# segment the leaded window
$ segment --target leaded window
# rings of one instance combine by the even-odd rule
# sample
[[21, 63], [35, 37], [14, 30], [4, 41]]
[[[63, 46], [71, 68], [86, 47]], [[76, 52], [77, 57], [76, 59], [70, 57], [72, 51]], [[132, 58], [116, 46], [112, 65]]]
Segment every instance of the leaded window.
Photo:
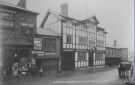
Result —
[[54, 38], [44, 38], [43, 41], [43, 50], [46, 51], [56, 51], [56, 39]]
[[81, 37], [80, 35], [79, 40], [79, 44], [86, 45], [87, 45], [87, 38], [85, 37]]
[[87, 60], [86, 57], [86, 53], [84, 52], [78, 52], [78, 61], [82, 61]]
[[67, 36], [66, 41], [68, 43], [72, 43], [73, 41], [73, 36], [71, 35], [65, 35]]

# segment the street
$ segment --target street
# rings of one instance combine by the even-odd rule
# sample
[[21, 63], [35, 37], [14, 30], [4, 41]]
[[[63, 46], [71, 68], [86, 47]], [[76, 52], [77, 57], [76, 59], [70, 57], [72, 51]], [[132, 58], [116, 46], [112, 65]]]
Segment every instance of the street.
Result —
[[94, 72], [84, 72], [70, 73], [59, 75], [58, 75], [51, 77], [47, 76], [49, 77], [42, 76], [42, 77], [31, 78], [23, 79], [16, 79], [5, 81], [4, 80], [2, 85], [120, 85], [125, 84], [126, 79], [121, 79], [118, 75], [117, 69], [111, 69], [109, 70], [100, 71]]

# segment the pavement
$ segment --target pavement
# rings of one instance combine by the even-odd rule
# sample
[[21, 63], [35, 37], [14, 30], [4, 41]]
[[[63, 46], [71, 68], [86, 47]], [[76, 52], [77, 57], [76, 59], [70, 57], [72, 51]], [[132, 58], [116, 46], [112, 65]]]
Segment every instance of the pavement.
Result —
[[111, 70], [111, 69], [115, 69], [118, 67], [88, 67], [84, 69], [80, 69], [76, 71], [66, 71], [59, 73], [46, 74], [42, 74], [42, 76], [36, 75], [32, 76], [28, 76], [14, 77], [10, 77], [2, 79], [4, 80], [10, 80], [23, 79], [30, 79], [42, 77], [51, 78], [55, 77], [53, 78], [58, 77], [65, 76], [69, 75], [67, 76], [71, 75], [75, 75], [88, 73], [92, 73], [100, 71]]
[[57, 74], [45, 75], [44, 75], [40, 77], [39, 75], [26, 77], [22, 77], [16, 78], [6, 79], [2, 81], [0, 85], [121, 85], [125, 83], [126, 81], [126, 79], [120, 79], [118, 75], [117, 67], [110, 68], [108, 67], [106, 68], [99, 68], [91, 69], [93, 68], [88, 68], [85, 70], [80, 70], [76, 72], [77, 71], [70, 71]]
[[126, 84], [124, 83], [128, 80], [124, 78], [122, 79], [120, 78], [118, 74], [118, 70], [115, 68], [110, 68], [112, 69], [102, 70], [104, 69], [95, 71], [94, 72], [88, 71], [82, 72], [84, 71], [74, 72], [65, 72], [61, 74], [56, 75], [44, 76], [41, 77], [39, 76], [32, 78], [34, 77], [27, 78], [29, 77], [25, 78], [19, 78], [8, 80], [3, 81], [1, 85], [121, 85]]

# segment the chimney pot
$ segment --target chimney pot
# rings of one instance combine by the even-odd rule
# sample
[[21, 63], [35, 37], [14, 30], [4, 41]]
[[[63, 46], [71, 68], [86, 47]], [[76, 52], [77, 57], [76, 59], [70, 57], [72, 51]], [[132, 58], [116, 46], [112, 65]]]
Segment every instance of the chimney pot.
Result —
[[23, 8], [26, 8], [26, 0], [20, 0], [17, 5]]

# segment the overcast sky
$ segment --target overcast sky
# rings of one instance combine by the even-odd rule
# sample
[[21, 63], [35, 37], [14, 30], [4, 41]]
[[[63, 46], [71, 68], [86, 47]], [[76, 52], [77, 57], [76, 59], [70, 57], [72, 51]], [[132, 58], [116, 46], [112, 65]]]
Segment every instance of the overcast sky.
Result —
[[[69, 5], [69, 16], [73, 17], [74, 18], [79, 19], [79, 20], [87, 18], [95, 14], [100, 23], [99, 27], [100, 25], [103, 29], [104, 27], [108, 33], [107, 36], [107, 42], [108, 44], [112, 44], [114, 40], [117, 40], [118, 45], [129, 48], [129, 50], [133, 50], [134, 48], [134, 0], [27, 0], [27, 9], [29, 9], [37, 12], [41, 14], [38, 17], [38, 27], [39, 25], [43, 19], [48, 9], [52, 9], [58, 11], [60, 11], [60, 5], [63, 3], [68, 3]], [[13, 3], [15, 4], [20, 0], [0, 0], [1, 1], [8, 1], [9, 3]]]

